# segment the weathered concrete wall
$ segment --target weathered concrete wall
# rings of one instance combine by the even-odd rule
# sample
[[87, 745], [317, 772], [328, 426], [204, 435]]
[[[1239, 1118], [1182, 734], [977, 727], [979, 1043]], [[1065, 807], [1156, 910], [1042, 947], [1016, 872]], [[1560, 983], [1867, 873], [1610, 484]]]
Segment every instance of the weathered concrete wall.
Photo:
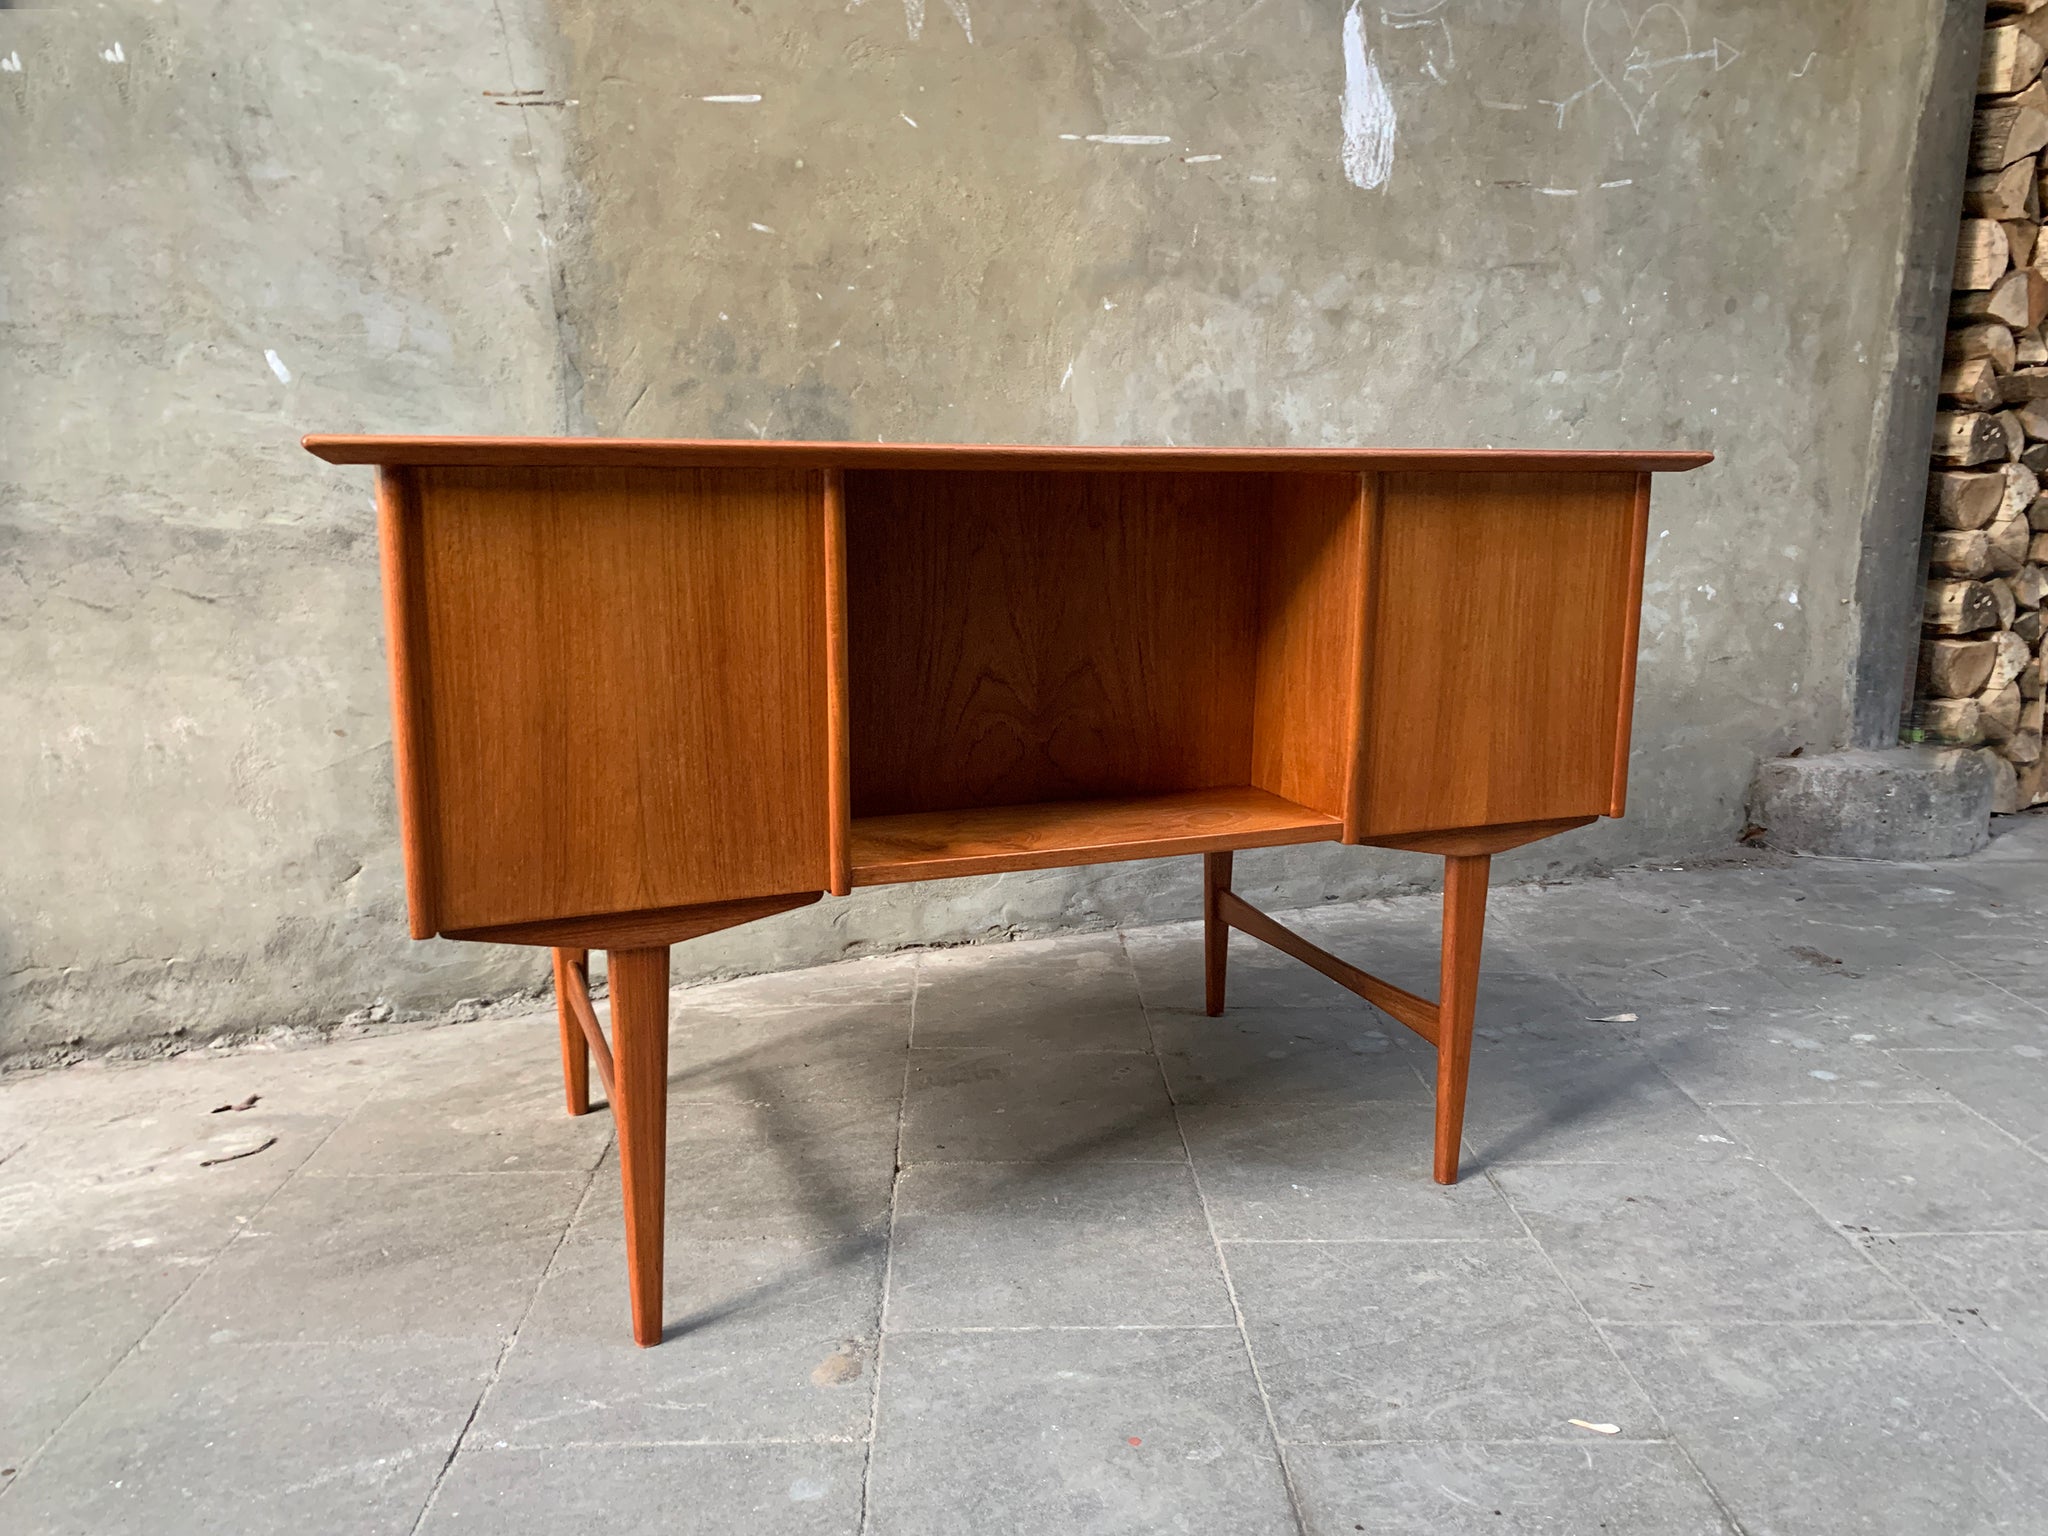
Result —
[[[1531, 852], [1521, 870], [1692, 855], [1730, 842], [1759, 756], [1847, 743], [1859, 646], [1858, 564], [1899, 363], [1913, 142], [1939, 58], [1943, 5], [1739, 0], [1403, 0], [1346, 11], [1334, 1], [1078, 0], [999, 8], [973, 0], [715, 6], [592, 0], [378, 3], [290, 11], [193, 4], [0, 15], [0, 87], [12, 172], [0, 190], [4, 582], [1, 790], [25, 809], [0, 866], [0, 1052], [337, 1017], [378, 998], [421, 1009], [534, 979], [533, 956], [403, 940], [366, 478], [298, 455], [293, 439], [310, 428], [1110, 442], [1704, 446], [1723, 455], [1713, 469], [1660, 483], [1653, 524], [1630, 816]], [[1192, 873], [1174, 863], [893, 889], [820, 906], [683, 952], [683, 969], [799, 963], [864, 947], [1192, 912]], [[1247, 860], [1268, 901], [1308, 902], [1427, 879], [1429, 862], [1313, 848]]]

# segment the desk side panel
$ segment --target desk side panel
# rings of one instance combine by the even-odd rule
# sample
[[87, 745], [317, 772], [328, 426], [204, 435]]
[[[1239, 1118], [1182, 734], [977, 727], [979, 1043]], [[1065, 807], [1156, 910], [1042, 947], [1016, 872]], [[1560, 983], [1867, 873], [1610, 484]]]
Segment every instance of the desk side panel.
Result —
[[1368, 497], [1377, 477], [1354, 475], [1275, 475], [1263, 545], [1252, 750], [1252, 784], [1297, 803], [1339, 817], [1346, 815], [1358, 728]]
[[440, 930], [689, 905], [824, 888], [827, 883], [826, 567], [820, 474], [804, 471], [516, 468], [420, 469], [420, 586], [432, 745], [433, 846]]
[[1463, 473], [1385, 475], [1376, 530], [1361, 746], [1359, 837], [1367, 839], [1408, 832], [1535, 822], [1610, 813], [1618, 753], [1623, 755], [1641, 579], [1637, 475], [1630, 473]]

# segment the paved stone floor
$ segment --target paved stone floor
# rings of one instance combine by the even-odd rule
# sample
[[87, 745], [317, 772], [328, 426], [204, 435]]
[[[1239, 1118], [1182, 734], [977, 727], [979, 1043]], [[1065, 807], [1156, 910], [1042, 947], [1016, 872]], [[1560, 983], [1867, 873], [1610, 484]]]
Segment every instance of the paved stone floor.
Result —
[[[1245, 943], [1225, 1019], [1199, 1013], [1199, 934], [1190, 926], [924, 954], [679, 992], [674, 1036], [667, 1343], [643, 1352], [628, 1342], [610, 1117], [561, 1114], [552, 1017], [478, 1023], [324, 1045], [26, 1074], [0, 1086], [0, 1531], [39, 1533], [977, 1533], [1902, 1533], [2048, 1532], [2048, 817], [2015, 818], [1988, 854], [1940, 867], [1773, 860], [1495, 892], [1462, 1184], [1429, 1182], [1429, 1051], [1306, 969]], [[1312, 936], [1417, 987], [1433, 979], [1432, 900], [1322, 908], [1299, 919]]]

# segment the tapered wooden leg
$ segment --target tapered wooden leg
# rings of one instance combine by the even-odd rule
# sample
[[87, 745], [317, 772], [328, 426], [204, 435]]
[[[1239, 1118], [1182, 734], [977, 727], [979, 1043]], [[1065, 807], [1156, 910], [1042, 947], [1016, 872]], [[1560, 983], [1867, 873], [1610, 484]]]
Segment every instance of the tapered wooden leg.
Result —
[[587, 987], [587, 950], [575, 948], [553, 948], [552, 954], [566, 1105], [569, 1116], [582, 1116], [590, 1111], [589, 1082], [590, 1057], [588, 1043], [570, 1001], [572, 988]]
[[660, 1342], [663, 1326], [664, 1190], [668, 1052], [669, 952], [667, 946], [608, 951], [615, 1092], [613, 1107], [619, 1148], [634, 1341], [644, 1347]]
[[1446, 861], [1439, 994], [1434, 1177], [1439, 1184], [1455, 1184], [1458, 1179], [1471, 1038], [1479, 972], [1491, 856], [1447, 856]]
[[1206, 1011], [1209, 1016], [1218, 1016], [1224, 1012], [1229, 940], [1229, 928], [1220, 911], [1219, 895], [1231, 888], [1233, 853], [1225, 851], [1204, 855], [1204, 879], [1203, 904]]

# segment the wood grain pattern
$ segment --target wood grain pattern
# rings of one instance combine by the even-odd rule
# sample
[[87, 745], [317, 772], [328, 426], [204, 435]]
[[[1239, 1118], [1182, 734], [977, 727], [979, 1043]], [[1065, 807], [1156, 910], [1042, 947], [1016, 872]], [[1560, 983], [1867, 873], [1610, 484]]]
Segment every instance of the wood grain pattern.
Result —
[[612, 1019], [613, 1109], [621, 1177], [632, 1331], [636, 1343], [647, 1348], [662, 1339], [670, 960], [667, 946], [613, 950], [606, 955]]
[[1295, 958], [1360, 996], [1431, 1043], [1438, 1042], [1438, 1005], [1352, 965], [1291, 931], [1232, 892], [1223, 890], [1217, 897], [1218, 914], [1224, 922]]
[[1440, 1185], [1458, 1182], [1462, 1132], [1490, 868], [1489, 856], [1454, 856], [1446, 858], [1439, 996], [1437, 1007], [1438, 1048], [1433, 1176]]
[[1449, 856], [1456, 855], [1495, 854], [1590, 824], [1598, 817], [1587, 815], [1546, 821], [1506, 824], [1489, 827], [1419, 832], [1362, 839], [1368, 845]]
[[392, 743], [410, 934], [415, 939], [431, 938], [439, 930], [436, 894], [430, 722], [427, 706], [430, 684], [425, 663], [419, 587], [421, 569], [419, 499], [415, 472], [405, 467], [380, 468], [376, 481], [381, 583], [392, 716]]
[[553, 468], [421, 470], [421, 583], [429, 665], [437, 922], [443, 930], [466, 930], [554, 917], [665, 908], [825, 886], [828, 882], [825, 573], [818, 476], [792, 471], [633, 471]]
[[857, 817], [1178, 791], [1249, 783], [1256, 587], [1252, 581], [1267, 489], [1263, 476], [857, 473], [846, 475], [852, 811]]
[[564, 946], [606, 949], [668, 945], [819, 902], [822, 892], [811, 891], [667, 908], [444, 931], [442, 936], [451, 940], [551, 947]]
[[1358, 730], [1361, 626], [1364, 604], [1365, 476], [1271, 476], [1266, 531], [1261, 541], [1261, 598], [1257, 633], [1250, 783], [1294, 801], [1339, 817], [1344, 816]]
[[1233, 853], [1227, 851], [1203, 855], [1203, 910], [1204, 932], [1205, 1011], [1208, 1016], [1220, 1016], [1226, 1005], [1228, 949], [1228, 925], [1222, 914], [1221, 897], [1229, 892], [1233, 870]]
[[837, 897], [851, 892], [850, 851], [851, 788], [850, 775], [844, 476], [838, 469], [824, 471], [823, 504], [825, 550], [827, 658], [827, 807], [829, 892]]
[[1639, 599], [1632, 554], [1638, 479], [1632, 474], [1387, 475], [1380, 508], [1364, 720], [1358, 837], [1367, 841], [1400, 833], [1552, 820], [1601, 814], [1611, 801], [1622, 676], [1621, 652], [1629, 616]]
[[1631, 745], [1633, 707], [1639, 646], [1642, 584], [1646, 557], [1651, 478], [1647, 472], [1637, 474], [1629, 568], [1631, 575], [1628, 588], [1630, 599], [1625, 606], [1622, 637], [1619, 644], [1621, 672], [1618, 687], [1618, 712], [1614, 738], [1613, 771], [1605, 814], [1615, 818], [1625, 814]]
[[1247, 786], [1166, 795], [1083, 802], [1060, 802], [856, 819], [853, 825], [853, 873], [856, 886], [1332, 840], [1341, 834], [1341, 820]]
[[1001, 470], [1154, 470], [1184, 472], [1266, 472], [1354, 473], [1376, 471], [1563, 470], [1684, 471], [1712, 462], [1712, 454], [1690, 451], [1526, 450], [1315, 448], [1196, 448], [1157, 446], [1060, 446], [949, 444], [891, 444], [737, 440], [666, 440], [311, 434], [301, 439], [304, 449], [329, 463], [491, 467], [573, 466], [584, 467]]
[[567, 1113], [574, 1118], [590, 1112], [589, 1078], [592, 1049], [581, 1014], [590, 1008], [588, 987], [587, 950], [575, 947], [559, 947], [552, 949], [552, 970], [557, 1003], [559, 1038]]

